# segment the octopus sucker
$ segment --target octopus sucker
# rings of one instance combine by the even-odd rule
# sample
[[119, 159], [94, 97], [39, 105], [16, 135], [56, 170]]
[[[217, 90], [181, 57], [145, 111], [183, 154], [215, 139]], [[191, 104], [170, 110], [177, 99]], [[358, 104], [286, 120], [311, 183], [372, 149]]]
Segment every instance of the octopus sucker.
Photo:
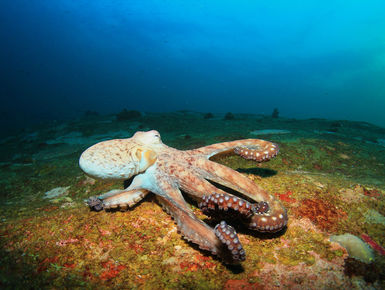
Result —
[[203, 196], [202, 201], [198, 205], [201, 210], [206, 214], [210, 216], [214, 215], [221, 211], [227, 211], [230, 209], [235, 215], [239, 215], [243, 219], [248, 219], [254, 214], [253, 210], [254, 206], [247, 201], [243, 199], [234, 197], [230, 197], [229, 195], [225, 194], [219, 194], [215, 194], [208, 195]]
[[277, 155], [279, 151], [279, 147], [276, 144], [268, 142], [265, 141], [264, 147], [259, 146], [247, 145], [236, 147], [234, 149], [234, 153], [246, 159], [250, 159], [259, 162], [264, 162], [268, 161]]
[[[114, 190], [99, 196], [90, 197], [87, 203], [90, 208], [97, 211], [114, 208], [126, 209], [136, 204], [150, 192], [154, 193], [165, 211], [173, 217], [179, 231], [185, 239], [218, 256], [226, 263], [233, 264], [239, 263], [245, 259], [245, 252], [234, 228], [235, 219], [230, 226], [224, 221], [212, 228], [196, 216], [183, 197], [182, 190], [196, 200], [203, 210], [212, 215], [220, 214], [227, 217], [236, 216], [251, 229], [263, 232], [277, 232], [287, 225], [287, 214], [285, 208], [272, 196], [251, 180], [233, 169], [209, 160], [213, 156], [223, 154], [234, 154], [246, 159], [250, 159], [259, 162], [265, 162], [276, 156], [279, 147], [275, 144], [267, 141], [256, 139], [249, 139], [226, 142], [211, 145], [192, 150], [182, 151], [169, 147], [162, 142], [159, 132], [153, 130], [146, 132], [137, 132], [131, 138], [103, 141], [92, 146], [82, 153], [79, 162], [81, 169], [89, 176], [100, 179], [133, 180], [124, 190]], [[249, 200], [226, 192], [227, 188], [233, 190]], [[218, 184], [224, 187], [218, 188]]]
[[202, 221], [195, 216], [190, 209], [183, 209], [177, 204], [171, 200], [167, 198], [158, 197], [158, 200], [166, 211], [168, 213], [172, 216], [177, 226], [178, 231], [182, 234], [183, 238], [190, 242], [198, 244], [199, 248], [203, 250], [207, 250], [223, 259], [225, 263], [234, 264], [238, 262], [236, 255], [235, 257], [228, 259], [232, 256], [229, 250], [222, 246], [222, 242], [218, 239], [217, 234], [214, 229], [213, 229], [207, 225]]
[[149, 191], [142, 189], [136, 190], [113, 190], [104, 194], [104, 195], [97, 197], [91, 197], [87, 202], [91, 209], [94, 209], [95, 211], [99, 211], [103, 209], [111, 209], [118, 208], [125, 209], [128, 207], [132, 207], [145, 197], [149, 192]]
[[229, 259], [230, 263], [236, 264], [237, 262], [244, 261], [246, 257], [246, 254], [234, 228], [229, 225], [224, 221], [223, 221], [215, 226], [215, 233], [218, 238], [228, 250], [229, 257], [224, 257], [225, 261]]
[[254, 205], [254, 212], [259, 214], [263, 214], [268, 213], [269, 209], [269, 204], [267, 202], [263, 201], [261, 201]]
[[100, 211], [104, 209], [103, 203], [101, 199], [100, 199], [95, 196], [91, 196], [87, 201], [88, 206], [93, 210], [98, 211]]
[[[269, 215], [269, 208], [268, 203], [263, 201], [252, 204], [244, 199], [235, 197], [231, 197], [226, 194], [221, 194], [216, 193], [209, 195], [204, 195], [201, 202], [198, 205], [202, 212], [209, 216], [227, 218], [232, 220], [235, 218], [239, 220], [251, 229], [259, 230], [266, 233], [267, 231], [274, 232], [281, 230], [286, 225], [284, 215], [286, 216], [286, 211], [283, 215], [281, 212], [278, 216], [273, 215]], [[228, 202], [230, 200], [233, 202]]]
[[262, 232], [277, 232], [279, 231], [287, 225], [287, 221], [288, 219], [287, 214], [285, 209], [283, 212], [276, 213], [275, 215], [256, 215], [252, 216], [249, 222], [248, 227], [251, 229], [256, 230]]

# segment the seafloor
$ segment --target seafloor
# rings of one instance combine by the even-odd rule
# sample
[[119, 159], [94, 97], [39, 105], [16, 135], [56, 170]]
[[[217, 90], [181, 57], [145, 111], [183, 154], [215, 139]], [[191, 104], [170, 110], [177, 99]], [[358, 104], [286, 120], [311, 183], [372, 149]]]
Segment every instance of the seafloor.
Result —
[[[102, 116], [90, 111], [81, 119], [65, 122], [53, 122], [29, 128], [13, 136], [1, 139], [0, 148], [0, 213], [1, 223], [0, 288], [112, 288], [265, 289], [328, 289], [332, 288], [385, 289], [385, 129], [363, 122], [335, 121], [320, 119], [301, 120], [251, 115], [210, 115], [185, 111], [170, 113], [127, 114], [118, 118], [114, 115]], [[181, 238], [172, 219], [161, 208], [152, 195], [127, 211], [91, 212], [84, 202], [86, 198], [123, 186], [118, 182], [97, 181], [85, 176], [78, 166], [78, 158], [84, 149], [101, 140], [130, 137], [136, 131], [154, 129], [160, 131], [164, 144], [181, 149], [190, 149], [214, 143], [247, 138], [266, 139], [280, 144], [280, 153], [273, 161], [260, 164], [234, 156], [223, 158], [217, 161], [240, 171], [280, 199], [289, 212], [289, 222], [286, 230], [274, 235], [255, 233], [235, 226], [248, 258], [238, 267], [223, 265], [221, 261]], [[335, 238], [348, 233], [344, 246], [330, 241], [331, 235]], [[193, 203], [192, 208], [199, 217], [206, 218]]]

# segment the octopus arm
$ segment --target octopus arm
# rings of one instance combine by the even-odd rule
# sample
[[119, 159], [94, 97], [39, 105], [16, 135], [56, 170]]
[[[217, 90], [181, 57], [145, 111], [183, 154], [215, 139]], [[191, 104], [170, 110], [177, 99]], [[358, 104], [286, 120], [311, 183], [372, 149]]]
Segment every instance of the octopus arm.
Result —
[[178, 231], [182, 234], [185, 239], [198, 245], [200, 249], [211, 251], [212, 254], [217, 255], [226, 263], [231, 264], [237, 264], [245, 259], [245, 253], [234, 229], [223, 221], [213, 229], [196, 217], [190, 209], [187, 209], [178, 204], [172, 199], [158, 195], [157, 198], [160, 203], [163, 207], [173, 218], [177, 225]]
[[248, 221], [248, 227], [259, 231], [274, 232], [281, 230], [287, 224], [288, 218], [286, 210], [281, 203], [251, 180], [235, 170], [209, 160], [201, 159], [196, 160], [196, 165], [204, 170], [203, 177], [207, 179], [230, 188], [259, 203], [261, 202], [265, 202], [270, 210], [261, 214], [258, 213], [253, 215]]
[[209, 160], [203, 159], [197, 159], [194, 165], [202, 169], [201, 174], [205, 179], [212, 181], [234, 190], [248, 197], [253, 200], [258, 201], [263, 201], [261, 200], [269, 201], [273, 198], [263, 189], [251, 180], [240, 173], [228, 167]]
[[87, 203], [93, 209], [98, 211], [103, 209], [107, 209], [118, 208], [125, 209], [133, 206], [145, 197], [150, 191], [143, 189], [137, 189], [129, 190], [125, 189], [123, 190], [112, 190], [104, 194], [97, 197], [90, 197]]
[[195, 216], [191, 210], [178, 204], [173, 200], [168, 197], [156, 195], [159, 202], [168, 214], [172, 216], [176, 224], [178, 229], [181, 233], [187, 240], [192, 242], [198, 244], [200, 248], [206, 250], [210, 250], [214, 254], [218, 254], [219, 251], [220, 243], [217, 239], [212, 229]]
[[178, 171], [177, 176], [179, 181], [179, 185], [182, 191], [187, 193], [194, 199], [199, 202], [202, 200], [203, 196], [213, 192], [220, 193], [225, 193], [224, 191], [218, 188], [205, 179], [209, 176], [204, 170], [200, 169], [195, 172], [190, 172]]
[[155, 191], [158, 200], [165, 210], [173, 217], [178, 229], [185, 239], [198, 245], [201, 249], [210, 251], [214, 254], [219, 256], [225, 263], [236, 264], [245, 259], [245, 253], [234, 229], [225, 223], [218, 225], [214, 230], [203, 222], [203, 221], [196, 217], [189, 205], [185, 201], [178, 187], [171, 183], [159, 182], [158, 186], [158, 190]]
[[279, 151], [279, 148], [277, 144], [268, 141], [257, 139], [246, 139], [242, 140], [239, 140], [227, 142], [219, 143], [207, 146], [192, 150], [189, 151], [194, 154], [202, 155], [209, 159], [210, 158], [217, 155], [238, 155], [246, 159], [250, 159], [259, 162], [264, 162], [269, 160], [277, 155]]

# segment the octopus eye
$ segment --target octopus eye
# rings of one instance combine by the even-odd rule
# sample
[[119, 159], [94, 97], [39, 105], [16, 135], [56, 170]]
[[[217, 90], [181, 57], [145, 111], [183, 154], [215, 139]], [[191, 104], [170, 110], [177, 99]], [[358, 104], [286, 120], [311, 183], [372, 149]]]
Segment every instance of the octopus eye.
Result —
[[160, 134], [158, 133], [154, 134], [153, 137], [154, 137], [156, 141], [154, 142], [159, 142], [161, 139]]

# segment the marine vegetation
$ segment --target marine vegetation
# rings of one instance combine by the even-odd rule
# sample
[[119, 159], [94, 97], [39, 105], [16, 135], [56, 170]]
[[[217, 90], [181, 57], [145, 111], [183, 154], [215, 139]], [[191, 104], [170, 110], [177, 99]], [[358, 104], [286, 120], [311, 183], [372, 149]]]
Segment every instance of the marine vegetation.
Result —
[[[385, 152], [384, 129], [364, 122], [338, 121], [319, 119], [298, 120], [259, 115], [235, 115], [235, 121], [227, 121], [222, 118], [203, 119], [203, 113], [189, 112], [185, 114], [173, 113], [147, 113], [138, 119], [118, 122], [115, 115], [103, 115], [62, 122], [51, 122], [26, 128], [0, 140], [0, 287], [5, 289], [122, 288], [255, 289], [276, 289], [280, 288], [323, 289], [385, 288]], [[148, 194], [134, 205], [121, 212], [119, 208], [92, 212], [85, 203], [90, 197], [114, 190], [119, 190], [133, 184], [132, 178], [122, 187], [122, 180], [100, 180], [87, 176], [79, 167], [79, 158], [84, 150], [101, 141], [126, 138], [138, 131], [148, 131], [155, 128], [162, 136], [162, 141], [179, 155], [172, 159], [176, 168], [183, 171], [172, 174], [164, 168], [158, 172], [174, 181], [177, 175], [183, 180], [188, 180], [186, 172], [192, 173], [192, 181], [183, 185], [182, 195], [187, 204], [177, 208], [170, 199], [166, 200], [173, 209], [193, 214], [187, 218], [202, 220], [195, 223], [212, 230], [223, 220], [237, 231], [237, 237], [247, 256], [239, 265], [228, 265], [216, 256], [183, 239], [172, 219], [159, 205], [162, 201], [154, 194]], [[216, 190], [193, 190], [205, 181], [203, 173], [212, 177], [221, 172], [213, 169], [224, 166], [231, 177], [242, 175], [242, 179], [272, 194], [287, 210], [288, 225], [277, 233], [263, 232], [248, 229], [245, 216], [230, 209], [226, 212], [220, 208], [220, 202], [213, 193], [234, 195], [239, 193], [213, 180], [208, 186]], [[194, 152], [195, 148], [256, 137], [279, 145], [280, 153], [267, 163], [246, 159], [238, 154], [249, 155], [239, 150], [202, 158], [195, 167], [188, 164], [182, 152]], [[132, 158], [144, 157], [148, 160], [168, 160], [150, 153], [147, 147]], [[336, 132], [329, 131], [336, 121], [340, 124]], [[256, 204], [246, 196], [239, 195], [248, 203]], [[203, 192], [197, 198], [188, 191]], [[331, 236], [345, 236], [344, 242]], [[223, 253], [229, 250], [223, 246]]]

